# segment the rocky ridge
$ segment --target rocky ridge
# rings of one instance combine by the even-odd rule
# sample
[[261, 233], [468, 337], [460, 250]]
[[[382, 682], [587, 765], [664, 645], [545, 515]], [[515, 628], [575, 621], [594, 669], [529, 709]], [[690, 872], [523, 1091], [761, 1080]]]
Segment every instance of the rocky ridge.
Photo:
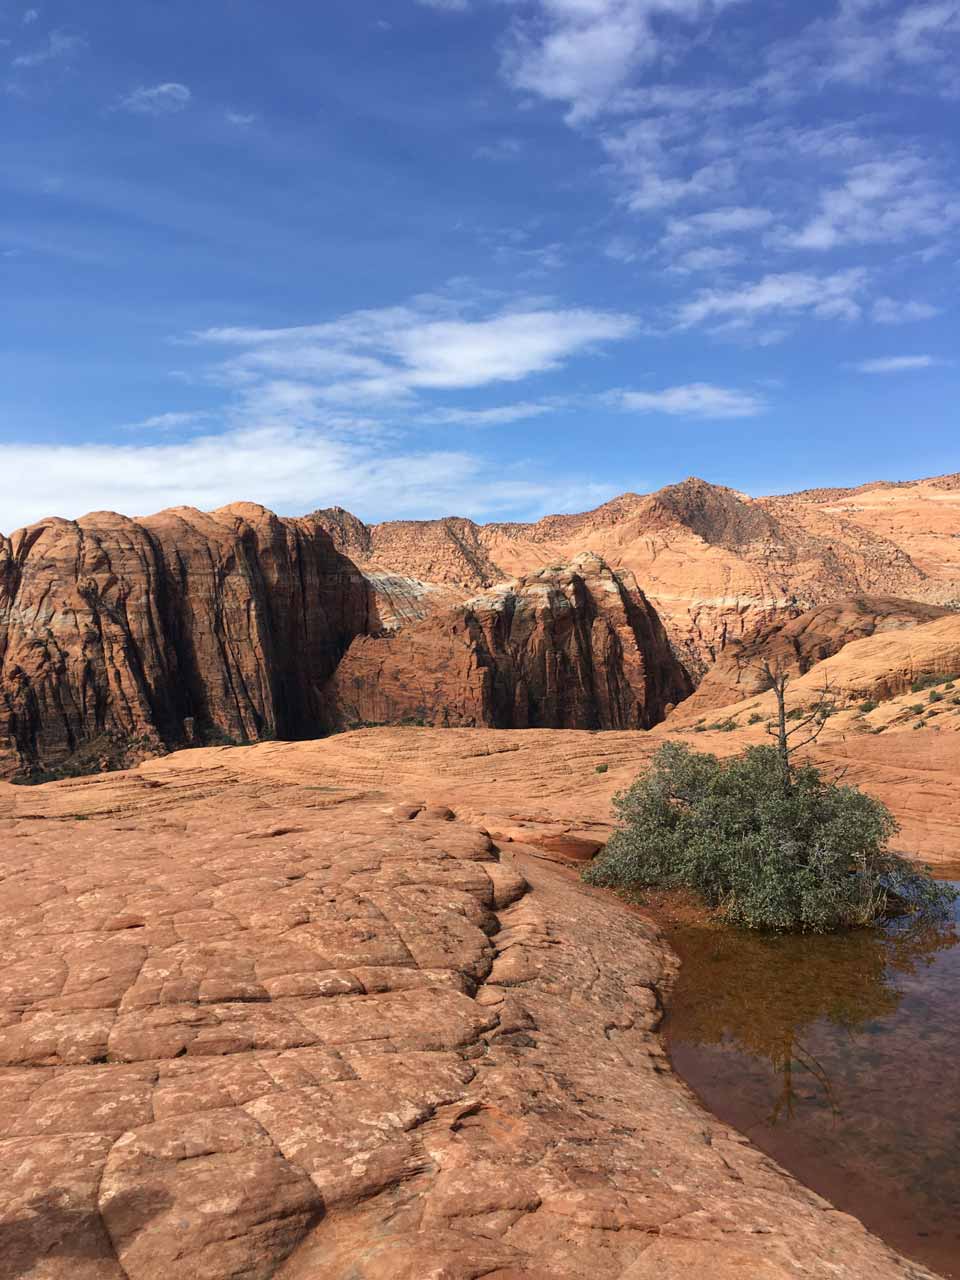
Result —
[[859, 599], [866, 610], [923, 621], [923, 608], [956, 610], [960, 603], [960, 479], [951, 477], [757, 499], [694, 479], [650, 495], [626, 494], [589, 513], [548, 517], [534, 524], [476, 524], [461, 518], [368, 526], [338, 507], [298, 520], [283, 520], [259, 507], [241, 503], [210, 514], [181, 509], [138, 520], [100, 512], [77, 521], [48, 520], [0, 541], [0, 777], [20, 769], [88, 771], [191, 743], [310, 737], [347, 724], [391, 720], [463, 725], [609, 727], [653, 725], [690, 688], [678, 662], [696, 684], [712, 669], [695, 706], [719, 706], [737, 694], [733, 664], [769, 645], [809, 646], [811, 657], [823, 657], [857, 635], [863, 623], [840, 616], [838, 600]]
[[344, 513], [322, 513], [338, 546], [362, 565], [388, 566], [411, 576], [474, 590], [591, 552], [617, 571], [627, 568], [635, 575], [663, 622], [679, 658], [697, 681], [731, 642], [843, 595], [891, 596], [955, 608], [960, 605], [960, 479], [948, 476], [922, 481], [812, 491], [779, 497], [756, 498], [693, 478], [650, 495], [626, 494], [584, 514], [549, 516], [533, 524], [497, 523], [482, 526], [460, 519], [425, 522], [394, 521], [367, 527]]

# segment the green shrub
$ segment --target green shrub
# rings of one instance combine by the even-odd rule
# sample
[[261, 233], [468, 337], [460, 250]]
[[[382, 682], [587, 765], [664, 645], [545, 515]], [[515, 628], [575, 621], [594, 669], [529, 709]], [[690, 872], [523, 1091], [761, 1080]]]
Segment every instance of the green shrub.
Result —
[[795, 708], [786, 714], [786, 719], [789, 721], [796, 721], [802, 719], [806, 714], [803, 708]]
[[871, 699], [868, 699], [860, 705], [858, 709], [863, 714], [867, 714], [877, 709], [879, 703]]
[[913, 704], [907, 708], [912, 714], [921, 715], [925, 712], [925, 706], [922, 704]]
[[673, 742], [660, 748], [649, 770], [613, 801], [623, 825], [584, 875], [591, 883], [616, 887], [655, 886], [692, 889], [734, 925], [750, 928], [823, 932], [873, 923], [897, 908], [940, 914], [952, 900], [952, 891], [932, 880], [926, 871], [885, 850], [898, 825], [882, 803], [856, 789], [829, 782], [810, 764], [791, 768], [791, 783], [786, 789], [776, 748], [761, 746], [727, 761]]
[[755, 712], [748, 718], [748, 725], [754, 725], [763, 722], [764, 718], [761, 714]]
[[597, 766], [595, 770], [597, 774], [603, 774], [607, 773], [609, 769], [609, 765], [605, 764], [601, 764]]
[[944, 700], [944, 695], [936, 690], [932, 690], [929, 695], [929, 702], [934, 703], [940, 702]]

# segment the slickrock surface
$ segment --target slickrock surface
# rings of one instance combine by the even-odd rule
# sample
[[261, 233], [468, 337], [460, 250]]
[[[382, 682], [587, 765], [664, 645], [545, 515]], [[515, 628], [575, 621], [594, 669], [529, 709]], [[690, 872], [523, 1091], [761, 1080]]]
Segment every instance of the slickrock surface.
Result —
[[229, 1280], [479, 1280], [703, 1277], [824, 1280], [920, 1280], [931, 1273], [898, 1257], [707, 1114], [668, 1070], [655, 1031], [671, 960], [651, 923], [519, 849], [499, 856], [484, 833], [452, 819], [450, 809], [334, 785], [325, 778], [315, 748], [307, 744], [181, 753], [120, 774], [26, 790], [0, 785], [0, 1269], [4, 1276], [72, 1280]]
[[672, 652], [661, 623], [628, 571], [615, 576], [601, 560], [587, 553], [562, 568], [549, 569], [478, 595], [457, 608], [387, 636], [355, 638], [333, 680], [339, 720], [346, 725], [398, 723], [407, 720], [440, 726], [481, 726], [501, 728], [647, 728], [663, 719], [665, 710], [688, 696], [693, 685]]
[[239, 503], [208, 515], [185, 507], [136, 521], [104, 511], [75, 522], [49, 519], [0, 541], [0, 765], [51, 766], [84, 752], [95, 770], [99, 759], [134, 759], [169, 746], [227, 737], [234, 740], [315, 735], [324, 722], [323, 686], [352, 637], [368, 628], [369, 588], [356, 568], [339, 554], [317, 520], [281, 520], [261, 507]]

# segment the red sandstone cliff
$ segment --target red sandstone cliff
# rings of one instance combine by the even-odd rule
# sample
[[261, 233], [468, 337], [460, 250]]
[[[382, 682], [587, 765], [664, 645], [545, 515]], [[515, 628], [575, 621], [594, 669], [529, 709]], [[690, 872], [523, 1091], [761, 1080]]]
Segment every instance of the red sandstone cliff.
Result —
[[693, 685], [673, 654], [659, 619], [629, 573], [614, 574], [600, 559], [585, 553], [564, 568], [550, 569], [494, 588], [454, 609], [388, 635], [355, 639], [331, 683], [342, 724], [414, 722], [443, 726], [481, 726], [501, 728], [648, 728], [663, 718], [666, 707], [688, 696]]
[[314, 736], [325, 721], [323, 688], [352, 638], [367, 627], [370, 592], [364, 578], [335, 548], [316, 519], [282, 520], [258, 506], [239, 503], [208, 515], [185, 507], [140, 520], [99, 512], [75, 522], [49, 519], [0, 541], [0, 752], [25, 767], [54, 766], [91, 752], [90, 765], [130, 758], [188, 742]]

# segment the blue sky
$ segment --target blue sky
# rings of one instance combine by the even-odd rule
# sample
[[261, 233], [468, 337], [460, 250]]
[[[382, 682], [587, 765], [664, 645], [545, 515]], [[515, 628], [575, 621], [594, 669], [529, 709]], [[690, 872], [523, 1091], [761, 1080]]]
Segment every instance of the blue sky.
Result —
[[506, 520], [590, 507], [623, 490], [647, 491], [694, 474], [756, 494], [960, 469], [956, 295], [960, 276], [960, 0], [324, 0], [245, 0], [0, 3], [1, 176], [0, 529], [105, 507], [138, 515], [182, 502], [208, 508], [242, 498], [292, 515], [338, 502], [368, 519], [459, 513]]

